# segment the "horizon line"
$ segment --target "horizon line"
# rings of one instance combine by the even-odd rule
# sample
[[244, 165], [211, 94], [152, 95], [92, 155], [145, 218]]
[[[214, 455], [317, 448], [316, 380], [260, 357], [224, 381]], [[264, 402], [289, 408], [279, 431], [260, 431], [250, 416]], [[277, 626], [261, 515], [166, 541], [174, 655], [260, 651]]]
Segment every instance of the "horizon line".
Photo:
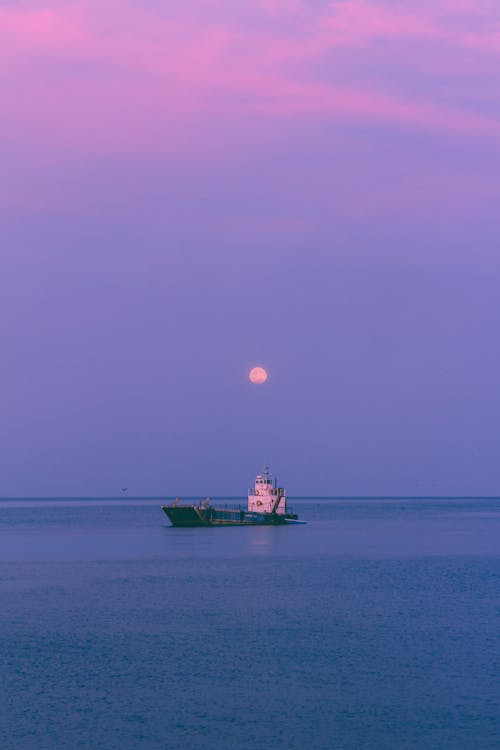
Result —
[[[457, 495], [453, 494], [441, 495], [390, 495], [386, 494], [374, 495], [351, 495], [344, 494], [340, 495], [287, 495], [288, 500], [411, 500], [434, 500], [445, 499], [468, 500], [500, 500], [500, 495]], [[0, 502], [11, 500], [163, 500], [174, 499], [180, 496], [175, 494], [155, 495], [40, 495], [36, 496], [20, 495], [10, 495], [0, 496]], [[219, 500], [238, 500], [245, 499], [247, 495], [218, 495], [214, 494], [207, 497]], [[200, 500], [200, 495], [183, 495], [186, 500]], [[204, 500], [207, 496], [201, 496]]]

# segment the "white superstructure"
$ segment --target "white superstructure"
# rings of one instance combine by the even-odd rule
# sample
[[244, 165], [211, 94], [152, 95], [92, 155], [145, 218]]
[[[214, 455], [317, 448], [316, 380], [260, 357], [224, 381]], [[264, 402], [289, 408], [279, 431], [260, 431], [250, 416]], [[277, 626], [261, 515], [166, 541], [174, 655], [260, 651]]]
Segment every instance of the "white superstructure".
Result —
[[286, 489], [277, 487], [276, 480], [274, 483], [267, 467], [266, 466], [262, 474], [257, 475], [255, 482], [254, 487], [249, 489], [248, 498], [248, 511], [284, 514], [286, 513]]

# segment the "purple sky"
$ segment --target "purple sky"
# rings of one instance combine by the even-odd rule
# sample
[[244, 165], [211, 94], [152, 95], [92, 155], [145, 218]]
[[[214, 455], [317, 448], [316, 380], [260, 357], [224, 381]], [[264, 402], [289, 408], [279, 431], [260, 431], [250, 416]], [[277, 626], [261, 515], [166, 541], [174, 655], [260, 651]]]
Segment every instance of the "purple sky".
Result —
[[[0, 495], [115, 495], [126, 485], [130, 494], [244, 494], [255, 472], [267, 461], [293, 494], [500, 494], [500, 5], [497, 0], [308, 0], [55, 0], [0, 3]], [[250, 385], [246, 374], [253, 365], [265, 365], [270, 377], [264, 386]]]

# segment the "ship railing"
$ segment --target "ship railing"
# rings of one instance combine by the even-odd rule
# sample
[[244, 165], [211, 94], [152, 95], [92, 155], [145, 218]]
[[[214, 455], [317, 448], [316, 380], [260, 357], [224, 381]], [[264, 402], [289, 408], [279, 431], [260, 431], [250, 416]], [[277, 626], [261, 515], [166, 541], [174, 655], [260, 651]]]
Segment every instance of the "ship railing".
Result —
[[225, 504], [223, 505], [217, 505], [213, 506], [215, 510], [228, 511], [239, 511], [246, 510], [246, 507], [239, 505], [238, 506]]

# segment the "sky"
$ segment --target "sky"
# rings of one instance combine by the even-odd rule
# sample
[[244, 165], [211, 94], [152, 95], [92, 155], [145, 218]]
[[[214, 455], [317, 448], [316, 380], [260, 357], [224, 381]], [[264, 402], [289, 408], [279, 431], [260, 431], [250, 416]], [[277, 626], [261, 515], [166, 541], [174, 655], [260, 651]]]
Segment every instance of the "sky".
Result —
[[[495, 0], [169, 0], [0, 0], [0, 496], [117, 495], [126, 486], [130, 495], [244, 495], [255, 474], [267, 463], [292, 495], [500, 495], [499, 427], [500, 423], [500, 4]], [[247, 372], [258, 364], [270, 374], [264, 385], [250, 384]]]

